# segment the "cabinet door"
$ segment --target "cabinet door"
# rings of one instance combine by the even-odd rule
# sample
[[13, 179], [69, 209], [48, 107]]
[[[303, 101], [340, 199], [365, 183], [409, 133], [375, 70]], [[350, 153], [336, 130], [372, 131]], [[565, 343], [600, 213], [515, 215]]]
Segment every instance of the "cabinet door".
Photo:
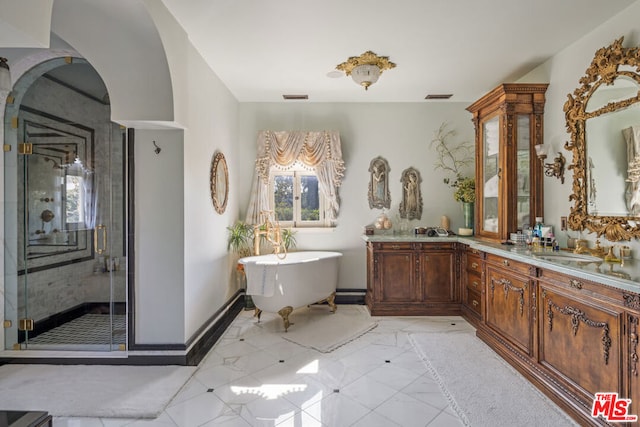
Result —
[[415, 302], [420, 300], [419, 290], [415, 278], [416, 258], [413, 251], [400, 251], [381, 251], [375, 254], [378, 271], [377, 274], [377, 285], [376, 300], [387, 302]]
[[587, 400], [591, 398], [595, 392], [618, 392], [623, 396], [621, 362], [621, 325], [623, 314], [612, 308], [608, 308], [601, 302], [578, 298], [544, 284], [540, 284], [539, 327], [539, 352], [540, 362], [553, 370], [584, 394]]
[[532, 200], [531, 186], [532, 174], [532, 161], [538, 161], [532, 158], [531, 154], [530, 119], [529, 115], [518, 115], [516, 119], [517, 129], [515, 164], [513, 168], [515, 175], [511, 181], [515, 183], [515, 187], [512, 191], [516, 201], [515, 206], [513, 206], [515, 224], [509, 224], [509, 230], [524, 230], [526, 227], [535, 225], [535, 218], [531, 218]]
[[493, 266], [487, 266], [486, 273], [486, 301], [485, 312], [486, 324], [515, 345], [526, 354], [531, 355], [533, 344], [533, 326], [531, 320], [531, 282], [529, 278], [511, 274], [507, 271]]
[[535, 145], [542, 143], [544, 106], [547, 84], [516, 84], [501, 84], [466, 109], [473, 114], [476, 131], [476, 200], [475, 231], [478, 236], [501, 241], [508, 240], [511, 232], [515, 232], [530, 224], [535, 216], [543, 216], [543, 169], [535, 156]]
[[455, 265], [453, 252], [440, 252], [424, 251], [418, 253], [420, 266], [420, 277], [422, 285], [422, 297], [424, 301], [443, 301], [450, 302], [455, 300], [454, 290], [455, 278]]
[[497, 238], [499, 230], [499, 219], [502, 215], [500, 211], [501, 207], [500, 199], [502, 170], [500, 152], [500, 117], [496, 115], [482, 122], [481, 127], [481, 139], [482, 143], [479, 155], [481, 159], [480, 168], [481, 179], [479, 181], [482, 186], [481, 197], [479, 205], [479, 230], [479, 234], [482, 235]]

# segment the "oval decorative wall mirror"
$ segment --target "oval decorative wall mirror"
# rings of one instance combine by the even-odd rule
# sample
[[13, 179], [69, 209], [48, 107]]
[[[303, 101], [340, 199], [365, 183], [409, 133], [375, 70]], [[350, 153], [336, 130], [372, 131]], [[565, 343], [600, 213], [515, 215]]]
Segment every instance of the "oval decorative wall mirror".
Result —
[[636, 48], [623, 48], [622, 37], [608, 46], [597, 50], [585, 76], [580, 79], [580, 85], [568, 98], [564, 106], [567, 130], [571, 136], [571, 141], [565, 144], [565, 148], [572, 151], [573, 161], [569, 168], [573, 170], [573, 188], [569, 200], [574, 202], [569, 215], [568, 225], [571, 230], [587, 230], [612, 241], [628, 240], [640, 237], [640, 73], [640, 50]]
[[223, 214], [226, 208], [228, 199], [229, 185], [228, 169], [225, 157], [221, 152], [216, 152], [213, 157], [211, 165], [210, 176], [210, 190], [214, 208], [218, 214]]

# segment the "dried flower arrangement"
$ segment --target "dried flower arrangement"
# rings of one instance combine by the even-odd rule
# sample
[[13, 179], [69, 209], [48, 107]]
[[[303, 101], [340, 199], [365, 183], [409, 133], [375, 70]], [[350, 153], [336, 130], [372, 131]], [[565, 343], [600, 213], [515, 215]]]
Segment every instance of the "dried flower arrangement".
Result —
[[434, 148], [438, 156], [437, 160], [434, 164], [436, 169], [440, 169], [448, 174], [453, 176], [453, 178], [447, 177], [443, 179], [444, 183], [455, 188], [453, 195], [455, 200], [461, 202], [471, 203], [475, 202], [475, 177], [466, 177], [462, 174], [462, 170], [472, 165], [475, 157], [473, 142], [464, 141], [456, 145], [451, 143], [450, 139], [456, 135], [456, 130], [447, 130], [447, 123], [443, 122], [435, 134], [434, 138], [431, 142], [431, 147]]

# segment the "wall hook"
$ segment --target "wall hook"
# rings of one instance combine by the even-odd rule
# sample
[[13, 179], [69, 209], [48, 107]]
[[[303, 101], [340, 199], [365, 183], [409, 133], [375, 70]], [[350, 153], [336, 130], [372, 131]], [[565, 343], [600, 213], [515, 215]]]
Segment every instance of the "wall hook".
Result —
[[156, 143], [154, 139], [153, 144], [156, 147], [154, 151], [157, 155], [158, 154], [161, 152], [161, 149]]

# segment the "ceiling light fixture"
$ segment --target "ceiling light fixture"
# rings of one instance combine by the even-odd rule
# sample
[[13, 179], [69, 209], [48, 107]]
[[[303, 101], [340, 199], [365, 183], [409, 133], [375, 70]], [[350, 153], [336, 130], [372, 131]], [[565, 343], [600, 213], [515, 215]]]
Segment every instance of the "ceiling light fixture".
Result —
[[7, 62], [7, 58], [0, 57], [0, 93], [9, 93], [12, 87], [11, 82], [11, 78], [9, 66]]
[[395, 63], [389, 61], [388, 57], [382, 57], [377, 55], [371, 51], [367, 51], [358, 57], [349, 57], [347, 61], [336, 66], [336, 70], [344, 71], [347, 76], [351, 75], [352, 79], [359, 85], [363, 86], [367, 91], [369, 86], [375, 83], [383, 71], [396, 67]]

